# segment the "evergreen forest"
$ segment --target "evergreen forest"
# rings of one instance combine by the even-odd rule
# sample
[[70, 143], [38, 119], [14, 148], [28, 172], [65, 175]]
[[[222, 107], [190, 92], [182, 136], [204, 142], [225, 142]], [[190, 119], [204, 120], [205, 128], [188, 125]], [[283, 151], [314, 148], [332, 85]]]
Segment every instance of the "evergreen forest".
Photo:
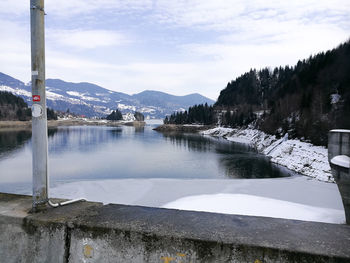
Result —
[[[28, 106], [26, 102], [21, 98], [12, 94], [12, 93], [4, 91], [0, 91], [0, 120], [4, 121], [7, 120], [13, 120], [26, 121], [31, 120], [31, 110]], [[54, 110], [47, 108], [47, 119], [50, 120], [57, 120], [57, 115]]]
[[[270, 134], [282, 136], [288, 132], [289, 138], [297, 138], [311, 142], [316, 145], [327, 145], [328, 131], [334, 128], [350, 129], [350, 40], [332, 50], [315, 55], [300, 61], [295, 65], [275, 68], [252, 69], [233, 80], [222, 90], [214, 106], [197, 105], [184, 112], [175, 113], [165, 119], [165, 123], [172, 123], [176, 124], [191, 123], [213, 124], [218, 123], [225, 126], [234, 127], [244, 127], [249, 125]], [[195, 108], [196, 113], [194, 117], [192, 112]]]
[[208, 106], [208, 104], [202, 104], [198, 105], [194, 105], [192, 108], [191, 106], [187, 111], [182, 112], [178, 112], [174, 113], [170, 116], [166, 116], [165, 120], [164, 121], [165, 124], [190, 124], [195, 123], [204, 124], [206, 125], [214, 123], [215, 121], [214, 109], [213, 106]]
[[113, 110], [112, 113], [107, 116], [106, 119], [109, 120], [115, 121], [122, 120], [123, 118], [122, 114], [117, 108], [114, 112]]

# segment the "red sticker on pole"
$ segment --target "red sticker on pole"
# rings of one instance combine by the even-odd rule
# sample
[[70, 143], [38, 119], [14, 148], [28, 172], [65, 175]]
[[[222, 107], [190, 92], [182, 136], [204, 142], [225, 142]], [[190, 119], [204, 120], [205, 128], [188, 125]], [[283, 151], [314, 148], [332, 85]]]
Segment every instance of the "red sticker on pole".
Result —
[[34, 95], [32, 96], [33, 102], [40, 102], [40, 95]]

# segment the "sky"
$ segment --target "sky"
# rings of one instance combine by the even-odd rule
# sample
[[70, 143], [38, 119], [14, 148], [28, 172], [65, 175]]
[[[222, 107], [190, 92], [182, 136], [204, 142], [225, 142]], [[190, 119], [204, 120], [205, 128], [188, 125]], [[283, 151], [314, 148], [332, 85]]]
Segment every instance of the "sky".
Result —
[[[274, 67], [296, 64], [298, 60], [333, 48], [350, 38], [350, 0], [305, 0], [299, 1], [249, 0], [45, 0], [46, 78], [57, 78], [72, 82], [90, 82], [111, 90], [132, 94], [147, 90], [157, 90], [176, 95], [199, 93], [215, 100], [221, 91], [229, 82], [252, 68]], [[26, 82], [30, 81], [31, 74], [30, 63], [30, 0], [0, 0], [0, 71]]]

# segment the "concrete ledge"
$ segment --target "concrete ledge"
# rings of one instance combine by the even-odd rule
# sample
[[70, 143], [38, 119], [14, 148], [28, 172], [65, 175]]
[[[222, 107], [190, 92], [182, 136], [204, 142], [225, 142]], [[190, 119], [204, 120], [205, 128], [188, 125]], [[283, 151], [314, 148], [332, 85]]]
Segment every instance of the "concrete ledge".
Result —
[[87, 202], [74, 204], [33, 214], [28, 213], [31, 207], [31, 196], [0, 194], [0, 261], [9, 262], [192, 262], [345, 262], [350, 262], [350, 227], [346, 225], [339, 225], [249, 216], [231, 215], [120, 205], [103, 205], [99, 203]]

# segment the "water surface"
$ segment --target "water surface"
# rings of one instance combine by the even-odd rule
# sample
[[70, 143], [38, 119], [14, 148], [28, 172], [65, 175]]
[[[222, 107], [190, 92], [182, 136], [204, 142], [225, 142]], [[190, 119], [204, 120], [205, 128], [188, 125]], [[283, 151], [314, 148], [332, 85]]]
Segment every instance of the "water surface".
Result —
[[[132, 178], [136, 179], [159, 178], [194, 179], [264, 178], [271, 178], [284, 177], [289, 175], [286, 170], [270, 163], [268, 159], [246, 146], [224, 140], [193, 134], [164, 134], [153, 131], [154, 125], [147, 125], [142, 128], [137, 128], [124, 126], [120, 127], [87, 126], [61, 127], [49, 130], [49, 174], [51, 187], [58, 182], [89, 180], [114, 179]], [[32, 172], [31, 159], [31, 131], [0, 131], [0, 191], [30, 193]]]

